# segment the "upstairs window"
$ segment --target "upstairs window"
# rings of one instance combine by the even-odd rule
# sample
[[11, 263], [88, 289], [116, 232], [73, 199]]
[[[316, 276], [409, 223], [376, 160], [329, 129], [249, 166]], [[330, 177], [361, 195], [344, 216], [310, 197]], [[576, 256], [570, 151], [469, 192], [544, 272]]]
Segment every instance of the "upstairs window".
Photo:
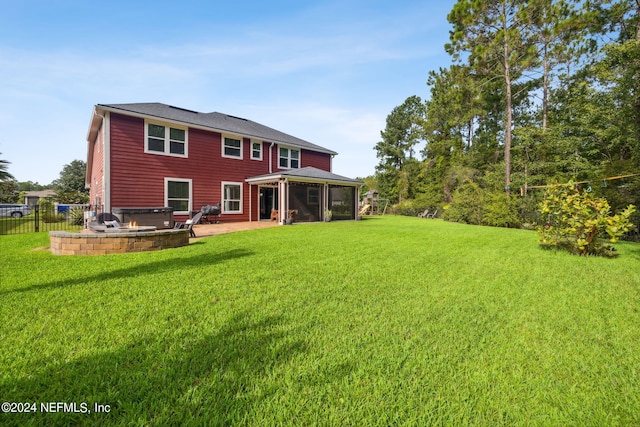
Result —
[[280, 168], [289, 169], [295, 169], [300, 167], [300, 151], [296, 149], [284, 147], [279, 147], [279, 164]]
[[262, 160], [262, 143], [253, 141], [251, 143], [251, 159], [254, 160]]
[[187, 157], [187, 129], [178, 128], [154, 123], [146, 123], [145, 130], [145, 152], [149, 153], [160, 154], [183, 157]]
[[222, 152], [222, 156], [225, 157], [241, 159], [243, 158], [242, 153], [242, 138], [240, 137], [223, 136]]

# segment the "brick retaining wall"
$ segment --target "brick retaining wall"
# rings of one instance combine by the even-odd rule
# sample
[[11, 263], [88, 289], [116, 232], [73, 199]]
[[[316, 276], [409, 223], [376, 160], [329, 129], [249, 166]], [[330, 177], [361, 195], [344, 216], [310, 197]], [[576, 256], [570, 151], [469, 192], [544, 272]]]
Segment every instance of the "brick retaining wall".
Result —
[[102, 255], [106, 254], [151, 251], [181, 247], [189, 244], [189, 230], [164, 230], [141, 232], [118, 232], [114, 233], [82, 232], [78, 233], [59, 231], [50, 231], [50, 248], [52, 253], [58, 255]]

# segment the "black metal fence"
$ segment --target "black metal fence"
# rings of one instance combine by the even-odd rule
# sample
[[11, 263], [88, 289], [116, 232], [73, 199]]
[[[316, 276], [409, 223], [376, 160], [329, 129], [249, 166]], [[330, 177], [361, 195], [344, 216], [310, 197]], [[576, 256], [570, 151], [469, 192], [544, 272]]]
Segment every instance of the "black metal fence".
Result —
[[63, 231], [76, 231], [84, 228], [84, 223], [102, 212], [102, 207], [90, 205], [63, 205], [53, 206], [45, 208], [41, 206], [37, 205], [32, 207], [29, 214], [17, 217], [13, 216], [0, 217], [0, 235], [29, 233], [34, 232]]

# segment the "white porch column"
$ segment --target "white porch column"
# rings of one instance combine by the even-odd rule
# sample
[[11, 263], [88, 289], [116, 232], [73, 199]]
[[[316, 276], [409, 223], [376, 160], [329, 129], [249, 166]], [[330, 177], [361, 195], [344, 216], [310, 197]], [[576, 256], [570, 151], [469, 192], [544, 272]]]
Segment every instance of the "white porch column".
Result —
[[252, 222], [252, 184], [249, 184], [249, 222]]
[[323, 222], [325, 220], [324, 215], [324, 214], [329, 208], [329, 187], [328, 183], [324, 183], [323, 186], [323, 201], [322, 218]]
[[354, 211], [354, 219], [359, 221], [360, 217], [360, 209], [359, 211], [360, 205], [360, 201], [359, 196], [360, 186], [356, 186], [355, 189]]
[[287, 184], [286, 180], [280, 180], [278, 184], [278, 189], [279, 193], [278, 195], [279, 201], [278, 218], [278, 222], [281, 226], [283, 224], [286, 217], [286, 212], [288, 209], [288, 195], [286, 194]]

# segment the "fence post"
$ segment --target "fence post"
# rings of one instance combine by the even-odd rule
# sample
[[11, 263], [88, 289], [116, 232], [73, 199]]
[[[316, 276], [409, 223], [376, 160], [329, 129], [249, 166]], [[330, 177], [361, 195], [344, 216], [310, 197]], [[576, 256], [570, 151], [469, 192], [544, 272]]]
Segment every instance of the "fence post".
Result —
[[37, 203], [34, 208], [35, 208], [35, 214], [34, 216], [35, 222], [34, 224], [35, 232], [39, 232], [39, 207], [40, 207]]

